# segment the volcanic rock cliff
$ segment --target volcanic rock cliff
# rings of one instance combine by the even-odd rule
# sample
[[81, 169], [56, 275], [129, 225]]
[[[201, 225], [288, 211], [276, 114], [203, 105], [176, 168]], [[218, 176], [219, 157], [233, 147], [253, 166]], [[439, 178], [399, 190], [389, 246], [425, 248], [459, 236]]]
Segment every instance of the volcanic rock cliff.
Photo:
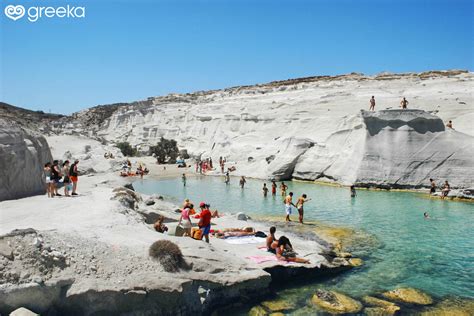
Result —
[[43, 175], [43, 165], [47, 162], [52, 160], [50, 149], [44, 137], [36, 133], [20, 127], [13, 123], [0, 119], [0, 201], [10, 199], [14, 199], [44, 193], [45, 191], [45, 179]]

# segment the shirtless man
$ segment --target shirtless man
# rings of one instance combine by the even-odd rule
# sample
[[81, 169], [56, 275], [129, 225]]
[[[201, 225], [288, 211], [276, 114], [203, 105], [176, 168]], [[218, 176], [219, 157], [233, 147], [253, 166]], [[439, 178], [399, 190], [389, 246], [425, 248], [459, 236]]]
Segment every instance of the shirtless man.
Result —
[[451, 128], [449, 129], [453, 129], [452, 121], [450, 120], [446, 125], [446, 127]]
[[296, 207], [298, 211], [299, 215], [299, 221], [302, 225], [303, 223], [304, 209], [303, 207], [304, 203], [311, 200], [312, 199], [307, 199], [307, 195], [305, 194], [302, 195], [302, 196], [298, 198], [296, 205]]
[[294, 192], [290, 192], [288, 196], [287, 195], [284, 201], [285, 205], [286, 219], [287, 222], [290, 221], [290, 216], [292, 212], [292, 207], [296, 207], [295, 206], [292, 201], [293, 193]]
[[369, 111], [375, 111], [375, 99], [373, 95], [372, 98], [370, 100], [370, 104]]
[[273, 225], [271, 228], [270, 226], [270, 234], [271, 235], [267, 236], [266, 241], [267, 251], [272, 253], [276, 254], [276, 250], [273, 248], [272, 247], [272, 243], [277, 240], [275, 236], [276, 229]]
[[268, 188], [267, 187], [265, 182], [262, 189], [264, 197], [266, 197], [268, 192]]
[[400, 103], [402, 109], [407, 109], [407, 106], [409, 103], [406, 99], [404, 96]]
[[436, 185], [435, 181], [431, 178], [429, 179], [430, 181], [431, 186], [430, 191], [430, 193], [431, 195], [435, 193], [436, 191]]

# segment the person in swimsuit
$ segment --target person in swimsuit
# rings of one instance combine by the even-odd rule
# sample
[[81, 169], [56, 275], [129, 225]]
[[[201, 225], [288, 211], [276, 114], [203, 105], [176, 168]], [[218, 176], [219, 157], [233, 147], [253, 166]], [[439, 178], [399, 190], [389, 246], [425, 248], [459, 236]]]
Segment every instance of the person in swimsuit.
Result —
[[370, 100], [370, 104], [369, 111], [375, 111], [375, 99], [373, 95], [372, 98]]
[[406, 99], [404, 96], [400, 103], [402, 109], [407, 109], [407, 106], [409, 103]]
[[268, 192], [268, 188], [267, 187], [265, 182], [262, 189], [264, 197], [266, 197]]
[[447, 180], [446, 179], [444, 186], [442, 190], [442, 197], [443, 199], [448, 196], [448, 195], [450, 191], [450, 186]]
[[230, 184], [230, 174], [228, 170], [225, 175], [225, 184], [228, 185]]
[[350, 187], [350, 193], [352, 198], [356, 197], [356, 192], [355, 187], [356, 186], [352, 185]]
[[425, 219], [429, 219], [430, 218], [428, 212], [424, 212], [424, 217]]
[[240, 180], [240, 186], [243, 190], [246, 182], [246, 180], [244, 176], [243, 175]]
[[451, 129], [453, 129], [453, 125], [451, 120], [446, 124], [446, 128], [447, 127]]
[[430, 178], [429, 180], [431, 185], [430, 192], [431, 195], [435, 193], [436, 191], [436, 184], [434, 180]]
[[281, 236], [278, 240], [278, 241], [273, 242], [272, 247], [276, 252], [276, 256], [278, 260], [292, 262], [309, 264], [310, 262], [309, 260], [302, 258], [300, 258], [296, 257], [296, 255], [288, 238], [284, 236]]
[[183, 172], [182, 176], [182, 180], [184, 188], [186, 185], [186, 176]]
[[285, 205], [286, 221], [291, 221], [290, 216], [292, 212], [292, 207], [296, 207], [295, 206], [292, 201], [293, 193], [294, 192], [290, 192], [288, 196], [287, 195], [284, 201]]
[[303, 223], [304, 209], [303, 207], [304, 203], [309, 201], [312, 199], [307, 199], [307, 195], [305, 194], [304, 194], [299, 198], [298, 199], [296, 205], [296, 207], [298, 211], [299, 215], [299, 221], [302, 225]]
[[286, 191], [288, 187], [283, 181], [280, 186], [281, 194], [282, 196], [286, 196]]
[[276, 227], [272, 226], [271, 228], [270, 226], [270, 235], [266, 237], [266, 241], [267, 251], [272, 253], [275, 254], [276, 254], [276, 250], [271, 247], [274, 241], [275, 243], [276, 239], [275, 235], [276, 229]]
[[276, 195], [277, 185], [275, 181], [273, 179], [272, 182], [272, 196], [275, 196]]

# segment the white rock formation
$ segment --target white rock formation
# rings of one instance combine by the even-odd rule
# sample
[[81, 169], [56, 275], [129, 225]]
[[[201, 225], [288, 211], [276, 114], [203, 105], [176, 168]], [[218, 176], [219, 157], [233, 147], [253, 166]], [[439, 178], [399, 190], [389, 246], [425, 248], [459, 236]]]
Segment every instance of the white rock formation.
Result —
[[43, 175], [43, 168], [45, 163], [51, 160], [51, 154], [45, 138], [32, 132], [0, 119], [0, 201], [10, 199], [17, 199], [23, 197], [45, 193], [45, 179]]
[[293, 176], [297, 178], [313, 180], [320, 178], [346, 184], [358, 184], [397, 187], [429, 185], [429, 177], [439, 181], [449, 180], [450, 184], [455, 187], [469, 187], [472, 183], [474, 176], [474, 137], [445, 127], [441, 119], [435, 116], [419, 110], [403, 110], [399, 109], [374, 112], [363, 111], [358, 115], [343, 123], [339, 130], [330, 136], [324, 144], [317, 145], [305, 152], [297, 164]]
[[[131, 105], [111, 108], [109, 117], [92, 109], [76, 114], [78, 125], [88, 126], [87, 131], [114, 142], [127, 141], [144, 149], [154, 144], [162, 137], [176, 139], [180, 147], [185, 148], [192, 154], [217, 160], [219, 156], [225, 156], [238, 170], [233, 174], [264, 178], [271, 177], [287, 179], [294, 173], [298, 177], [310, 180], [323, 173], [345, 183], [356, 181], [384, 184], [406, 185], [417, 186], [430, 173], [441, 178], [447, 176], [453, 168], [460, 172], [473, 166], [459, 164], [458, 155], [465, 155], [468, 151], [456, 152], [472, 141], [474, 112], [473, 103], [474, 73], [458, 71], [417, 73], [415, 74], [385, 74], [371, 77], [355, 74], [333, 77], [321, 77], [297, 79], [252, 86], [232, 88], [221, 90], [153, 98]], [[443, 146], [445, 153], [434, 153], [437, 149], [429, 145], [432, 138], [414, 130], [408, 133], [403, 127], [374, 135], [368, 143], [356, 134], [365, 135], [361, 118], [357, 116], [361, 109], [368, 109], [371, 95], [377, 99], [376, 110], [397, 109], [401, 98], [406, 97], [410, 103], [407, 107], [435, 114], [442, 119], [437, 124], [443, 125], [449, 120], [453, 120], [455, 130], [463, 133], [436, 131], [436, 146]], [[369, 165], [356, 165], [363, 162], [352, 160], [378, 150], [377, 140], [403, 147], [404, 162], [399, 162], [401, 150], [382, 153], [385, 166], [363, 176], [360, 170], [368, 170]], [[433, 164], [450, 154], [456, 153], [432, 172], [427, 172], [436, 165], [423, 163], [424, 168], [417, 168], [407, 160], [413, 157], [414, 164], [430, 157], [433, 153]], [[345, 152], [337, 153], [337, 163], [332, 164], [336, 154], [323, 153], [322, 146], [338, 151], [342, 145], [354, 146], [342, 148]], [[472, 184], [449, 177], [461, 186]], [[106, 119], [98, 125], [98, 120], [92, 120], [96, 116]], [[349, 133], [340, 130], [345, 128], [354, 130]], [[350, 145], [345, 139], [349, 134], [351, 139]], [[323, 170], [331, 164], [330, 173]], [[422, 153], [416, 153], [427, 145]], [[407, 176], [409, 171], [416, 174]]]

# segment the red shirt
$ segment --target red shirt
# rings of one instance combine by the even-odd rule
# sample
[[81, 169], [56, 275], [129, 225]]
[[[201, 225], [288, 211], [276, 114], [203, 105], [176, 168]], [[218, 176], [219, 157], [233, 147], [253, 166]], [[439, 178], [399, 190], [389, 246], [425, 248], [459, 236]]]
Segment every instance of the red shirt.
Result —
[[209, 209], [204, 209], [200, 214], [199, 228], [200, 227], [205, 227], [209, 225], [210, 225], [211, 221], [211, 213]]

